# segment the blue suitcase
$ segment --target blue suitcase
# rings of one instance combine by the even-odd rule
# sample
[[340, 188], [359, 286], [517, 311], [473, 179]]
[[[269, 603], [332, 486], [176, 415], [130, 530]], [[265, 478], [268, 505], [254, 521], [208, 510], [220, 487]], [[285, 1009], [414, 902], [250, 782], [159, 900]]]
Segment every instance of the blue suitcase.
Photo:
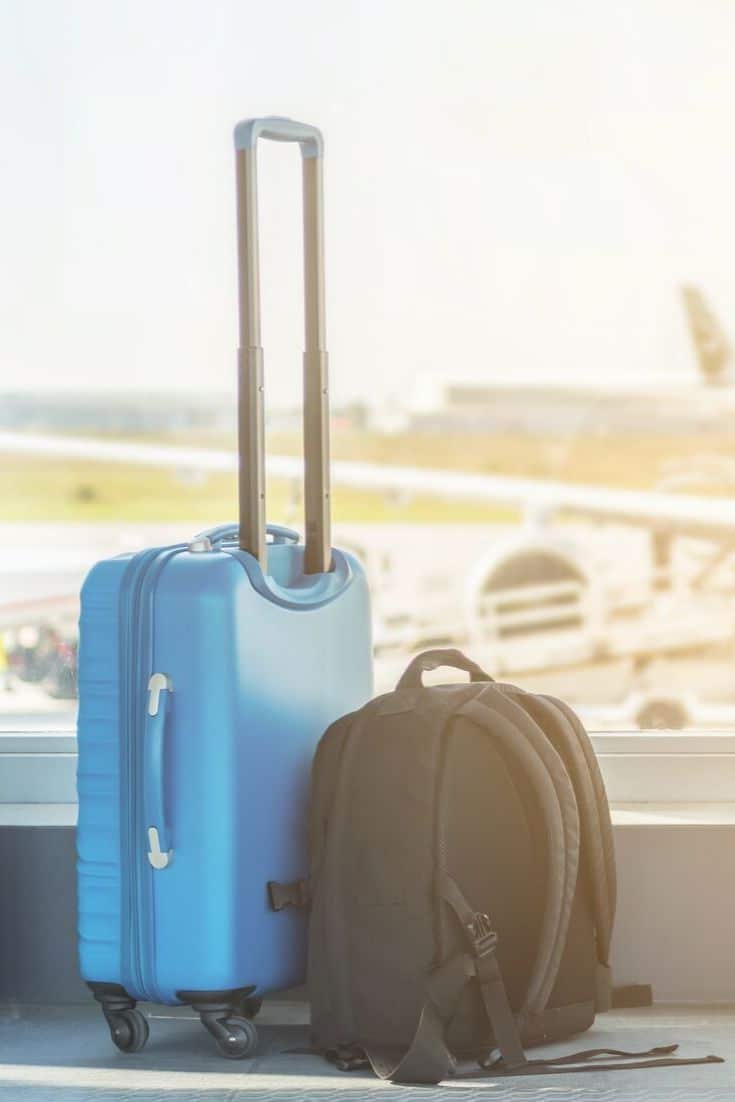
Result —
[[[79, 662], [78, 879], [81, 972], [101, 1006], [115, 1044], [123, 1051], [139, 1051], [148, 1039], [147, 1019], [136, 1007], [137, 1001], [193, 1005], [225, 1056], [239, 1058], [252, 1053], [257, 1037], [251, 1021], [262, 993], [304, 981], [306, 936], [304, 911], [291, 907], [275, 911], [269, 906], [268, 882], [295, 882], [307, 868], [305, 827], [311, 758], [320, 735], [335, 718], [362, 705], [372, 693], [369, 596], [363, 569], [350, 555], [331, 548], [329, 518], [327, 367], [324, 340], [321, 186], [322, 142], [318, 130], [280, 118], [243, 122], [235, 130], [238, 203], [241, 349], [239, 356], [240, 523], [201, 534], [192, 543], [151, 549], [101, 562], [92, 569], [82, 589]], [[259, 137], [300, 142], [303, 168], [306, 325], [304, 381], [306, 540], [286, 528], [265, 525], [262, 353], [259, 326], [256, 184], [256, 145]]]

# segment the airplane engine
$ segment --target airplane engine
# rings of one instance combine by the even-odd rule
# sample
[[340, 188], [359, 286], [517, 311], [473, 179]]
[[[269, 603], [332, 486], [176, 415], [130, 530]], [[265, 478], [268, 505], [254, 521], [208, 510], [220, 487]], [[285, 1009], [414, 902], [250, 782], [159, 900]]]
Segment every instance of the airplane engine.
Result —
[[590, 660], [598, 650], [601, 633], [601, 593], [575, 548], [548, 535], [534, 539], [519, 537], [496, 548], [481, 560], [470, 579], [467, 593], [469, 634], [479, 659], [488, 669], [500, 674], [568, 665]]

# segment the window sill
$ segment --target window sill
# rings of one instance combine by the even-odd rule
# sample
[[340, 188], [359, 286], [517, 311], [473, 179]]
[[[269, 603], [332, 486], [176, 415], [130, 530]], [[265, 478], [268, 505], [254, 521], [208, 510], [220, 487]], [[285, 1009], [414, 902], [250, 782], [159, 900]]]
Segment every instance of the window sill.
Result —
[[615, 805], [626, 804], [727, 804], [735, 800], [735, 732], [628, 732], [592, 734], [592, 742], [597, 754], [610, 802]]
[[[625, 811], [621, 826], [631, 821], [629, 814], [649, 814], [651, 807], [712, 805], [713, 809], [731, 806], [735, 800], [735, 732], [630, 732], [593, 734], [592, 739], [598, 758], [611, 804]], [[76, 742], [74, 734], [68, 731], [0, 732], [0, 804], [76, 804]], [[688, 822], [711, 821], [710, 812], [694, 811]], [[712, 811], [713, 815], [730, 813]]]
[[24, 803], [0, 803], [0, 828], [15, 827], [75, 828], [77, 821], [77, 803]]
[[617, 803], [610, 806], [613, 824], [616, 828], [635, 827], [681, 826], [685, 827], [700, 826], [708, 827], [715, 826], [735, 827], [735, 803], [709, 803], [705, 802], [693, 803], [642, 803]]

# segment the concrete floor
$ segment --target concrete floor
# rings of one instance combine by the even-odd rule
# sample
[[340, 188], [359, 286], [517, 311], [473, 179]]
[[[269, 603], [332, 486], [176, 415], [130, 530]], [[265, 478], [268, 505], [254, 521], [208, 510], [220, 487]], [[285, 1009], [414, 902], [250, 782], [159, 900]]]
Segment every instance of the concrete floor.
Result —
[[160, 1102], [229, 1102], [249, 1098], [283, 1102], [386, 1098], [401, 1102], [410, 1097], [426, 1102], [456, 1098], [494, 1102], [551, 1102], [556, 1099], [602, 1102], [732, 1102], [735, 1097], [735, 1009], [666, 1007], [614, 1012], [600, 1017], [593, 1031], [566, 1044], [534, 1050], [533, 1056], [604, 1046], [637, 1049], [678, 1041], [681, 1055], [698, 1056], [715, 1053], [728, 1059], [724, 1064], [663, 1069], [542, 1076], [525, 1079], [453, 1080], [437, 1088], [396, 1087], [378, 1082], [365, 1072], [341, 1073], [317, 1057], [291, 1054], [288, 1050], [308, 1045], [308, 1010], [305, 1003], [277, 1000], [266, 1004], [259, 1018], [260, 1051], [252, 1061], [226, 1061], [218, 1056], [207, 1034], [186, 1008], [150, 1008], [151, 1039], [143, 1052], [129, 1057], [113, 1049], [97, 1006], [0, 1008], [0, 1102]]

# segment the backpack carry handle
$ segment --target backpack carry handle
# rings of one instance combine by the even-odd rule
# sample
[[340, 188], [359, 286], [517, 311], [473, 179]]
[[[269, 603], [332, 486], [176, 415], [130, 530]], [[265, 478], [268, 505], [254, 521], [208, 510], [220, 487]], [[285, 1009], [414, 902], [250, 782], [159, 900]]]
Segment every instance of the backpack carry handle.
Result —
[[236, 173], [238, 228], [239, 320], [238, 385], [239, 492], [239, 547], [253, 555], [265, 570], [266, 560], [263, 350], [261, 344], [256, 151], [258, 138], [299, 143], [302, 156], [305, 325], [304, 378], [304, 467], [305, 543], [304, 572], [308, 574], [328, 572], [332, 565], [330, 526], [328, 372], [325, 332], [322, 170], [323, 142], [318, 128], [288, 119], [269, 117], [242, 121], [235, 127]]
[[444, 666], [455, 668], [469, 673], [471, 682], [490, 682], [494, 680], [482, 668], [457, 649], [453, 648], [440, 648], [425, 651], [412, 659], [397, 684], [396, 689], [419, 688], [423, 685], [422, 677], [423, 673]]

